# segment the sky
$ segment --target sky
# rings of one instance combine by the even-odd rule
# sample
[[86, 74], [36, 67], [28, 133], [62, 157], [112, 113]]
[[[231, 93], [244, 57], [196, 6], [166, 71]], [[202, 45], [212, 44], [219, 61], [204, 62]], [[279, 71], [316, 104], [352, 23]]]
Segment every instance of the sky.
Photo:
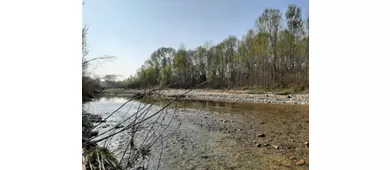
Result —
[[309, 4], [308, 0], [87, 0], [83, 8], [83, 25], [88, 25], [88, 43], [89, 53], [88, 57], [99, 57], [107, 55], [116, 56], [115, 60], [107, 62], [100, 62], [93, 71], [98, 75], [102, 76], [108, 74], [122, 75], [119, 79], [123, 79], [135, 74], [137, 70], [149, 58], [151, 53], [161, 47], [171, 47], [176, 49], [182, 44], [188, 49], [192, 49], [204, 44], [209, 41], [214, 45], [222, 41], [230, 35], [240, 38], [250, 29], [254, 28], [255, 21], [265, 8], [276, 8], [282, 10], [283, 18], [289, 4], [294, 4], [300, 7], [304, 18], [308, 17], [309, 13]]

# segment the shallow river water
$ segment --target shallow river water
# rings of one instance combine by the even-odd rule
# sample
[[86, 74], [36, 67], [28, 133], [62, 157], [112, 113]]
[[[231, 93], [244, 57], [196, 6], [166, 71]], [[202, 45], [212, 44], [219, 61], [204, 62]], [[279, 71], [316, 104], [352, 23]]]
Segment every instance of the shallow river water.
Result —
[[[221, 102], [187, 101], [177, 101], [169, 106], [177, 108], [168, 109], [166, 119], [161, 122], [161, 129], [166, 129], [163, 140], [157, 142], [153, 145], [150, 157], [155, 158], [149, 165], [149, 169], [156, 169], [158, 164], [159, 169], [282, 169], [309, 169], [309, 163], [308, 147], [304, 142], [308, 142], [309, 128], [309, 109], [307, 105], [243, 103], [227, 103]], [[129, 99], [122, 97], [103, 97], [86, 105], [87, 110], [92, 113], [101, 115], [105, 117]], [[108, 119], [107, 124], [114, 124], [126, 117], [132, 116], [138, 109], [144, 107], [143, 102], [134, 101], [129, 103]], [[168, 101], [162, 100], [151, 107], [146, 117], [161, 109]], [[127, 136], [121, 136], [111, 141], [111, 147], [121, 145]], [[153, 117], [145, 123], [145, 126], [153, 124], [157, 117]], [[108, 127], [100, 126], [99, 133], [104, 132]], [[302, 165], [295, 164], [302, 160], [306, 162]], [[161, 162], [157, 163], [157, 157], [161, 157]]]

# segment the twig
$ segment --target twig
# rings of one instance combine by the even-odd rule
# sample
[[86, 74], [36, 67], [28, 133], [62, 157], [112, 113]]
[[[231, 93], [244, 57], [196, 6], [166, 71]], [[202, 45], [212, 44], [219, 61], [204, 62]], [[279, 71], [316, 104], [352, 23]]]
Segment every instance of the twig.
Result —
[[161, 157], [162, 157], [163, 146], [163, 142], [162, 138], [160, 138], [161, 140], [160, 139], [161, 143], [161, 148], [159, 157], [158, 161], [159, 160], [158, 162], [157, 169], [158, 170], [160, 166]]

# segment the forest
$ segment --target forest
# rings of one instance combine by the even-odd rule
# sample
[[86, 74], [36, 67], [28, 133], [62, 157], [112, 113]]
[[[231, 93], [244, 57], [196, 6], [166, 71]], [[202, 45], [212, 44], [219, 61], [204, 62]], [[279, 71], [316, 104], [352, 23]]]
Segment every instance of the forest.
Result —
[[163, 86], [171, 88], [190, 88], [205, 81], [209, 81], [205, 87], [218, 89], [229, 88], [258, 87], [264, 89], [282, 89], [287, 88], [299, 91], [307, 90], [309, 85], [308, 79], [309, 75], [309, 18], [303, 18], [300, 7], [290, 4], [284, 16], [279, 9], [265, 9], [257, 19], [255, 19], [254, 28], [251, 29], [244, 35], [240, 39], [234, 36], [229, 36], [220, 43], [213, 45], [207, 42], [194, 49], [186, 49], [183, 44], [177, 49], [170, 47], [162, 47], [154, 51], [141, 67], [138, 69], [136, 74], [132, 76], [127, 80], [128, 88], [143, 88], [148, 87]]

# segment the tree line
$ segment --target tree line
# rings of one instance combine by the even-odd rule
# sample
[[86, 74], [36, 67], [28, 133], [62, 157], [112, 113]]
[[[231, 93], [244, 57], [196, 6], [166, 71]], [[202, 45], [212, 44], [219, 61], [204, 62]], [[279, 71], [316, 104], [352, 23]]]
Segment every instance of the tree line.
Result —
[[206, 43], [194, 49], [185, 49], [183, 44], [177, 49], [169, 47], [162, 47], [153, 52], [148, 60], [138, 69], [136, 74], [130, 77], [127, 82], [129, 88], [140, 88], [158, 86], [162, 85], [173, 88], [190, 88], [205, 81], [209, 81], [206, 87], [211, 88], [234, 88], [255, 86], [267, 89], [292, 88], [298, 90], [303, 90], [308, 89], [309, 57], [309, 18], [304, 19], [302, 16], [301, 8], [295, 5], [289, 5], [284, 16], [279, 9], [265, 9], [262, 13], [256, 20], [253, 28], [251, 29], [240, 39], [234, 36], [229, 36], [217, 45], [213, 45]]

